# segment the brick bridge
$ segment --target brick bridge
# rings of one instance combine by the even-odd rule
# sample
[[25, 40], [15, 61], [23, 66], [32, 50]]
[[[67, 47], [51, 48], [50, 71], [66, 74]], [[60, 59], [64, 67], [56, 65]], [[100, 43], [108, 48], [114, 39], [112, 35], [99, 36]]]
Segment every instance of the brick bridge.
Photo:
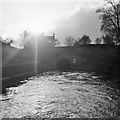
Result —
[[118, 53], [117, 52], [117, 47], [113, 46], [101, 45], [85, 45], [77, 47], [61, 47], [45, 46], [41, 45], [43, 44], [38, 44], [37, 47], [31, 46], [33, 47], [27, 47], [24, 49], [19, 49], [11, 47], [10, 46], [0, 42], [1, 46], [2, 44], [2, 80], [4, 85], [4, 82], [6, 87], [6, 81], [11, 80], [15, 82], [16, 79], [23, 79], [23, 77], [27, 77], [32, 76], [38, 73], [40, 73], [47, 70], [61, 69], [68, 70], [78, 70], [82, 71], [99, 72], [105, 72], [108, 70], [111, 72], [116, 72], [117, 60]]
[[87, 46], [73, 47], [50, 47], [38, 48], [37, 50], [29, 49], [18, 49], [7, 46], [3, 47], [2, 52], [3, 52], [2, 57], [2, 69], [3, 77], [5, 77], [17, 75], [22, 74], [26, 74], [30, 72], [35, 72], [35, 71], [39, 73], [40, 72], [51, 69], [72, 69], [76, 70], [93, 71], [102, 71], [108, 68], [113, 67], [112, 65], [115, 63], [116, 63], [117, 53], [115, 47], [110, 46], [98, 45], [97, 46], [93, 45], [85, 45]]

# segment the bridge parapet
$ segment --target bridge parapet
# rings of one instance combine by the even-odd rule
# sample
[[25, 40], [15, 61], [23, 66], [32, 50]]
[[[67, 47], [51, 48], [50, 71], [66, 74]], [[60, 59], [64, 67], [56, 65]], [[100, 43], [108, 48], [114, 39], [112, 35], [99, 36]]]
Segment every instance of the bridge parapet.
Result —
[[[68, 62], [65, 62], [71, 66], [67, 68], [70, 68], [75, 70], [94, 71], [104, 71], [104, 69], [109, 68], [110, 68], [114, 70], [114, 68], [117, 56], [117, 52], [115, 47], [105, 47], [101, 46], [97, 47], [96, 46], [88, 47], [82, 46], [80, 47], [47, 47], [43, 49], [38, 49], [37, 54], [37, 59], [35, 58], [35, 51], [30, 51], [25, 49], [21, 50], [15, 48], [9, 47], [4, 47], [3, 50], [3, 72], [4, 70], [3, 77], [5, 73], [5, 72], [10, 73], [11, 76], [11, 71], [15, 71], [13, 72], [12, 73], [16, 74], [16, 72], [19, 72], [20, 68], [22, 73], [26, 71], [34, 71], [35, 69], [35, 64], [37, 64], [37, 68], [38, 70], [36, 71], [40, 72], [44, 70], [53, 69], [57, 68], [59, 61], [64, 59], [65, 60]], [[38, 60], [37, 61], [37, 63], [35, 63], [36, 61], [34, 60]], [[11, 70], [9, 69], [8, 68], [8, 67], [12, 69]], [[8, 58], [10, 55], [10, 59]], [[6, 60], [7, 62], [7, 63], [5, 62]], [[7, 71], [8, 69], [9, 71], [9, 72]], [[14, 55], [12, 54], [15, 53]], [[23, 67], [23, 71], [22, 69]], [[13, 67], [10, 67], [11, 66]], [[25, 66], [27, 67], [24, 67]], [[112, 65], [112, 68], [111, 67]]]

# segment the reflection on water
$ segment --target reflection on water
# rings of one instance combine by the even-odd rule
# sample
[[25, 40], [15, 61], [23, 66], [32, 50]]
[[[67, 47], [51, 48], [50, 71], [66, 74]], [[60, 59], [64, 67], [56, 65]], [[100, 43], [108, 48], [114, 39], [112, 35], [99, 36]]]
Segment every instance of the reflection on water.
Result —
[[120, 112], [118, 108], [119, 98], [118, 93], [120, 92], [117, 90], [112, 89], [112, 87], [106, 85], [105, 83], [101, 82], [101, 76], [97, 76], [92, 74], [79, 72], [65, 72], [49, 71], [51, 72], [46, 72], [35, 77], [32, 77], [27, 80], [27, 82], [17, 87], [12, 87], [8, 89], [7, 95], [2, 95], [0, 99], [0, 100], [2, 104], [0, 107], [1, 110], [0, 114], [5, 118], [24, 118], [29, 117], [33, 118], [40, 117], [51, 117], [49, 118], [58, 117], [56, 118], [62, 117], [79, 118], [83, 117], [92, 118], [97, 117], [101, 118], [106, 117], [116, 117], [120, 116]]

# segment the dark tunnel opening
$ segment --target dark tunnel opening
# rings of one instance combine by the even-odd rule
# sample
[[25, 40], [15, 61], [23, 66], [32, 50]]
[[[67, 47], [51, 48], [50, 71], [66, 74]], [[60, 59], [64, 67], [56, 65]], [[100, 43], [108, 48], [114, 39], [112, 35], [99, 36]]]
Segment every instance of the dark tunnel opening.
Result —
[[61, 70], [70, 70], [71, 68], [71, 66], [69, 61], [65, 59], [60, 59], [57, 63], [56, 69]]

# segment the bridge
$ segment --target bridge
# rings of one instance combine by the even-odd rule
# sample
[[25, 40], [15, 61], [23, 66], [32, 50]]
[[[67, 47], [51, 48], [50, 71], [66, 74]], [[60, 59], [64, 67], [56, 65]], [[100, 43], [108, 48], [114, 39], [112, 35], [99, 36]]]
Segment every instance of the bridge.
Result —
[[2, 79], [3, 87], [9, 86], [9, 84], [8, 80], [12, 82], [13, 83], [15, 83], [23, 79], [27, 78], [31, 76], [37, 75], [37, 74], [47, 70], [52, 70], [56, 69], [61, 70], [75, 70], [84, 71], [97, 72], [99, 73], [104, 72], [108, 72], [113, 73], [117, 71], [118, 61], [118, 47], [105, 45], [84, 45], [77, 47], [56, 47], [48, 45], [45, 44], [45, 45], [37, 43], [37, 47], [36, 45], [32, 43], [32, 47], [27, 47], [23, 49], [20, 49], [14, 48], [1, 42], [0, 43], [2, 47]]
[[[18, 117], [25, 118], [54, 117], [94, 117], [119, 117], [119, 90], [116, 88], [119, 88], [119, 79], [116, 80], [112, 75], [112, 80], [115, 80], [115, 82], [111, 81], [112, 85], [108, 84], [107, 79], [104, 78], [104, 75], [91, 74], [91, 72], [98, 72], [96, 73], [108, 72], [109, 75], [117, 73], [117, 66], [119, 66], [118, 55], [119, 57], [119, 47], [114, 46], [100, 45], [84, 45], [77, 47], [54, 47], [49, 45], [37, 44], [31, 44], [31, 47], [26, 47], [23, 49], [19, 49], [11, 47], [3, 43], [0, 43], [2, 47], [2, 79], [3, 93], [7, 90], [3, 97], [0, 97], [0, 101], [2, 102], [1, 113], [0, 111], [1, 117]], [[42, 72], [48, 70], [54, 70], [52, 69], [65, 70], [75, 70], [73, 71], [66, 72], [54, 71]], [[8, 89], [4, 88], [8, 87]], [[44, 74], [38, 74], [43, 73]]]

